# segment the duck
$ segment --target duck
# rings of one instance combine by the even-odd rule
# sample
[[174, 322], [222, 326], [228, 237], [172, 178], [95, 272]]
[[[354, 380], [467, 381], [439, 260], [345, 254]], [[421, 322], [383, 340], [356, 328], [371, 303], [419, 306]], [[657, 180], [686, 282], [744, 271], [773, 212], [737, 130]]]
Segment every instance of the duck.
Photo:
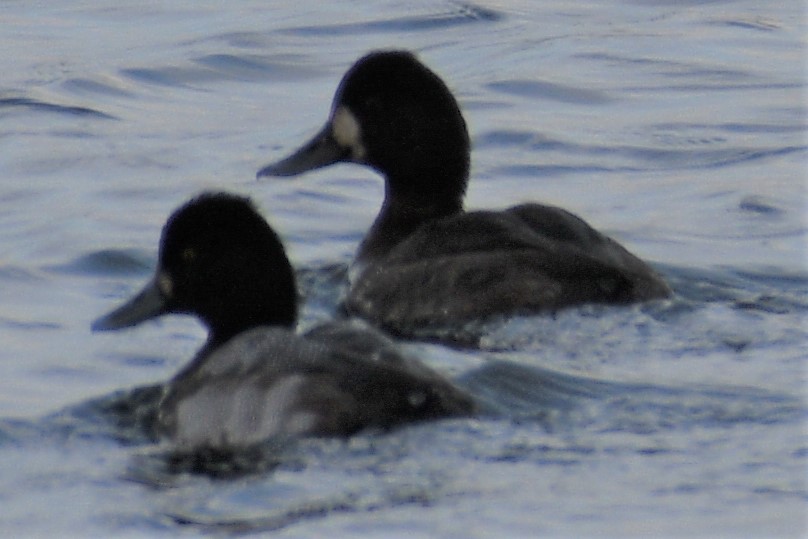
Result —
[[465, 211], [463, 203], [470, 172], [470, 138], [460, 107], [445, 82], [408, 50], [376, 50], [362, 57], [346, 72], [338, 86], [326, 125], [309, 141], [288, 156], [261, 168], [256, 177], [289, 177], [338, 163], [354, 163], [369, 167], [384, 177], [384, 198], [381, 209], [359, 247], [350, 268], [348, 289], [344, 302], [345, 311], [401, 337], [413, 336], [430, 327], [455, 327], [473, 321], [518, 314], [554, 313], [560, 309], [587, 304], [627, 304], [668, 297], [672, 291], [662, 277], [648, 264], [574, 214], [559, 207], [529, 201], [501, 211], [483, 210]]
[[92, 323], [92, 331], [109, 331], [132, 327], [162, 315], [187, 314], [195, 316], [208, 330], [207, 340], [191, 361], [165, 384], [157, 410], [154, 431], [179, 452], [218, 451], [254, 447], [269, 440], [308, 437], [345, 437], [364, 430], [385, 430], [411, 422], [472, 415], [476, 406], [473, 399], [431, 368], [398, 350], [393, 341], [364, 322], [353, 320], [326, 322], [301, 335], [296, 332], [298, 298], [294, 272], [279, 238], [249, 198], [220, 192], [206, 192], [192, 199], [173, 212], [163, 227], [155, 273], [138, 294]]

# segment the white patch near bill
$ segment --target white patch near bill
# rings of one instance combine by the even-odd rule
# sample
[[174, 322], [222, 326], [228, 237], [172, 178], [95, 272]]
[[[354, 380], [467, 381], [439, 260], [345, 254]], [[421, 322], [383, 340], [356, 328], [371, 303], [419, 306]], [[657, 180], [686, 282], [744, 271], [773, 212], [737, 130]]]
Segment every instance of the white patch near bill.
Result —
[[167, 272], [160, 270], [157, 274], [157, 286], [160, 291], [164, 297], [171, 298], [173, 293], [173, 281], [171, 277]]
[[366, 154], [366, 150], [362, 142], [361, 126], [352, 112], [345, 106], [339, 106], [334, 113], [332, 119], [332, 131], [334, 139], [343, 147], [350, 148], [352, 158], [357, 161], [363, 160]]

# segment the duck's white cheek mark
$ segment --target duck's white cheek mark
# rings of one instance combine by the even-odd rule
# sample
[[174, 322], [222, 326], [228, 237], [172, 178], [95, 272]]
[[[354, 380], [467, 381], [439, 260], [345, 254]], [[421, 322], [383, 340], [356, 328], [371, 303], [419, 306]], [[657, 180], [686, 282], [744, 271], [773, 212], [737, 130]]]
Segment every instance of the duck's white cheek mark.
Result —
[[334, 113], [332, 119], [332, 131], [334, 139], [342, 146], [350, 149], [352, 158], [357, 161], [361, 161], [365, 158], [366, 152], [365, 148], [362, 142], [362, 135], [360, 125], [353, 113], [345, 106], [340, 106]]
[[173, 294], [173, 280], [167, 272], [160, 270], [157, 275], [157, 284], [158, 288], [165, 298], [171, 298]]

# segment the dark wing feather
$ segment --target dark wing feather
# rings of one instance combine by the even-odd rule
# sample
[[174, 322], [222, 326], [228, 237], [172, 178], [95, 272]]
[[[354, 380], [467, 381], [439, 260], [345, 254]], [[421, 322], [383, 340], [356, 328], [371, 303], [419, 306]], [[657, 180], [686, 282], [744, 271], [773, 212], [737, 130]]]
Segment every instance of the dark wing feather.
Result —
[[599, 233], [578, 217], [562, 209], [538, 204], [526, 204], [501, 212], [471, 212], [426, 223], [394, 248], [387, 257], [366, 268], [349, 292], [345, 307], [393, 331], [406, 334], [411, 329], [435, 324], [444, 325], [499, 314], [548, 311], [584, 303], [624, 303], [668, 295], [669, 290], [662, 279], [646, 264], [608, 237]]

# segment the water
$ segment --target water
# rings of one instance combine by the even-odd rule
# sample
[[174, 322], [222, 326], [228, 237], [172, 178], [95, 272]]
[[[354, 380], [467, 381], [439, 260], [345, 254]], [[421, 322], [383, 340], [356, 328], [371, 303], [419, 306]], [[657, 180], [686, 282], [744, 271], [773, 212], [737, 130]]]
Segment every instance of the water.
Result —
[[[210, 2], [128, 5], [90, 0], [70, 3], [4, 2], [0, 8], [0, 178], [0, 456], [0, 529], [5, 536], [160, 536], [273, 532], [280, 536], [440, 537], [569, 536], [804, 536], [808, 503], [805, 372], [808, 301], [806, 189], [806, 29], [803, 3], [629, 1], [615, 2], [400, 2], [322, 3]], [[142, 285], [154, 263], [160, 228], [171, 210], [203, 188], [225, 189], [253, 196], [285, 240], [306, 296], [304, 327], [333, 313], [344, 267], [379, 207], [382, 185], [373, 173], [352, 165], [327, 169], [297, 180], [254, 181], [255, 170], [291, 150], [321, 126], [340, 75], [356, 58], [372, 48], [413, 48], [458, 94], [474, 138], [473, 171], [467, 207], [500, 207], [537, 199], [573, 210], [659, 267], [677, 292], [671, 301], [622, 309], [589, 306], [550, 317], [526, 317], [486, 325], [481, 350], [453, 350], [432, 344], [410, 344], [407, 349], [475, 391], [499, 415], [408, 427], [389, 434], [364, 434], [348, 440], [310, 440], [276, 450], [271, 469], [235, 479], [167, 473], [155, 448], [117, 420], [112, 405], [129, 401], [117, 392], [168, 380], [199, 346], [204, 332], [191, 320], [176, 318], [115, 335], [91, 335], [90, 321]]]

